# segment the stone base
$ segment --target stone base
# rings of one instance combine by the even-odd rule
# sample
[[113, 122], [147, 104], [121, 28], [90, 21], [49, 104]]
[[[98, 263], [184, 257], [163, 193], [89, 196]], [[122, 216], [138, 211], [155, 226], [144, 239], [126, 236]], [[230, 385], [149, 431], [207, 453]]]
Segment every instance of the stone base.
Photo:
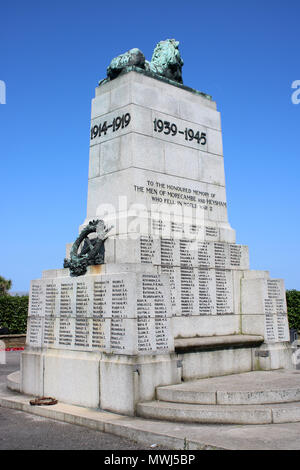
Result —
[[[55, 349], [39, 350], [27, 348], [21, 355], [21, 392], [32, 395], [41, 396], [52, 396], [61, 401], [68, 403], [91, 408], [98, 408], [132, 416], [136, 415], [136, 407], [139, 402], [155, 400], [156, 387], [179, 384], [183, 381], [188, 381], [201, 378], [214, 377], [253, 371], [281, 369], [292, 369], [290, 346], [287, 342], [273, 345], [268, 345], [264, 343], [260, 346], [262, 338], [253, 336], [252, 345], [233, 344], [228, 336], [228, 343], [219, 348], [209, 349], [204, 346], [203, 350], [182, 352], [160, 355], [145, 355], [141, 356], [115, 355], [97, 352], [73, 351]], [[252, 339], [247, 336], [247, 343]]]
[[271, 346], [264, 344], [259, 347], [236, 347], [228, 345], [228, 347], [223, 349], [210, 350], [195, 352], [188, 352], [184, 354], [179, 354], [177, 358], [181, 361], [182, 367], [182, 380], [187, 381], [202, 378], [215, 377], [246, 372], [263, 370], [266, 371], [281, 369], [293, 369], [291, 351], [289, 343], [279, 343]]
[[[179, 290], [180, 281], [171, 287], [168, 273], [163, 272], [160, 265], [133, 263], [128, 259], [126, 264], [113, 263], [89, 267], [86, 275], [71, 279], [68, 269], [45, 271], [41, 280], [32, 281], [31, 289], [26, 349], [22, 355], [21, 366], [21, 389], [23, 393], [40, 396], [52, 396], [61, 401], [76, 405], [135, 416], [138, 403], [154, 400], [157, 386], [172, 385], [196, 379], [221, 376], [259, 370], [266, 371], [291, 367], [291, 351], [286, 339], [287, 333], [286, 306], [284, 302], [284, 288], [282, 280], [270, 280], [267, 273], [233, 268], [222, 270], [233, 280], [226, 286], [233, 288], [228, 295], [232, 313], [203, 315], [195, 302], [191, 303], [192, 296], [200, 298], [200, 288], [196, 281], [199, 268], [172, 267], [181, 271], [185, 298], [190, 304], [191, 315], [186, 315], [178, 308], [186, 305], [182, 302], [174, 301]], [[216, 275], [216, 269], [212, 266], [209, 271], [211, 276]], [[189, 287], [191, 269], [195, 275]], [[131, 261], [138, 261], [132, 251]]]
[[252, 372], [224, 377], [197, 380], [178, 385], [158, 388], [157, 393], [158, 401], [139, 403], [137, 409], [138, 415], [146, 418], [163, 420], [213, 424], [235, 424], [239, 425], [252, 424], [274, 424], [300, 421], [300, 388], [299, 384], [300, 372], [283, 370], [268, 372]]
[[21, 355], [21, 392], [32, 395], [43, 396], [52, 396], [61, 401], [72, 404], [111, 411], [133, 416], [135, 412], [136, 404], [140, 401], [146, 401], [155, 399], [155, 391], [157, 386], [181, 383], [181, 371], [178, 367], [176, 355], [172, 354], [151, 356], [139, 356], [111, 355], [103, 353], [60, 350], [56, 349], [35, 351], [28, 349]]
[[262, 344], [260, 348], [255, 351], [254, 362], [254, 370], [260, 370], [267, 371], [279, 369], [290, 369], [294, 368], [292, 361], [292, 350], [290, 342], [282, 342], [276, 343]]

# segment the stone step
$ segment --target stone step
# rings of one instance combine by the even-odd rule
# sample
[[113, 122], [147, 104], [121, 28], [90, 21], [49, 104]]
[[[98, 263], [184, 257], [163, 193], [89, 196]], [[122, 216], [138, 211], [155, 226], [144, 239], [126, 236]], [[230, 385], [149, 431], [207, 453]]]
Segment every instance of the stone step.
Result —
[[280, 404], [258, 405], [206, 405], [174, 403], [157, 401], [141, 403], [137, 405], [137, 412], [140, 417], [177, 422], [184, 422], [208, 424], [251, 424], [256, 425], [263, 424], [300, 422], [300, 402]]
[[281, 370], [277, 371], [258, 371], [205, 379], [191, 381], [177, 385], [158, 387], [156, 391], [158, 400], [163, 401], [176, 403], [218, 405], [245, 405], [295, 402], [300, 401], [300, 372], [294, 371]]
[[201, 351], [220, 350], [225, 349], [259, 347], [263, 343], [264, 339], [262, 336], [254, 335], [239, 335], [234, 335], [213, 336], [205, 337], [179, 338], [176, 338], [174, 342], [175, 346], [175, 352], [182, 354], [196, 352]]

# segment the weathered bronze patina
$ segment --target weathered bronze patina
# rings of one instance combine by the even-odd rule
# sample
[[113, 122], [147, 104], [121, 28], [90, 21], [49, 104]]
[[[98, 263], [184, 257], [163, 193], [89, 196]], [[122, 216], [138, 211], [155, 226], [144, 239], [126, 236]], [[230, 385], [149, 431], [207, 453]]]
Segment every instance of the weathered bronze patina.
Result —
[[135, 67], [158, 76], [164, 77], [168, 79], [182, 84], [182, 70], [183, 62], [178, 48], [179, 42], [174, 39], [168, 39], [157, 43], [150, 63], [145, 58], [144, 54], [137, 48], [132, 49], [114, 58], [107, 69], [107, 78], [98, 83], [102, 84], [115, 78], [125, 70], [131, 67]]
[[143, 53], [138, 49], [134, 48], [125, 53], [118, 56], [112, 60], [107, 70], [107, 77], [111, 80], [117, 77], [124, 68], [131, 66], [136, 66], [141, 68], [145, 68], [145, 57]]
[[[112, 227], [108, 228], [105, 227], [103, 220], [93, 220], [84, 228], [72, 246], [70, 253], [70, 259], [64, 258], [64, 268], [70, 268], [70, 276], [77, 276], [84, 275], [87, 270], [87, 266], [95, 265], [99, 265], [104, 263], [105, 252], [104, 243], [108, 235], [107, 234]], [[88, 238], [91, 233], [96, 233], [96, 237], [92, 238]]]
[[183, 83], [182, 76], [182, 67], [184, 63], [182, 59], [178, 48], [179, 42], [174, 39], [167, 39], [167, 40], [159, 42], [156, 46], [154, 50], [152, 58], [150, 64], [148, 62], [150, 71], [154, 73], [165, 77], [176, 82]]

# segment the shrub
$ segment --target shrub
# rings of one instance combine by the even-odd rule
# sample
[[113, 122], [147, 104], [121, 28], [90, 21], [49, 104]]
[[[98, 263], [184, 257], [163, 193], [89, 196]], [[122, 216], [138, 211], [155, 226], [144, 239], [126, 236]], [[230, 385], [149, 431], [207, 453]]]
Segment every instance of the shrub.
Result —
[[298, 330], [299, 332], [300, 328], [300, 292], [294, 289], [292, 290], [286, 290], [287, 308], [290, 328], [294, 328]]
[[28, 308], [28, 304], [29, 296], [16, 296], [4, 295], [0, 297], [0, 327], [7, 327], [9, 330], [9, 334], [21, 334], [26, 333], [27, 322]]

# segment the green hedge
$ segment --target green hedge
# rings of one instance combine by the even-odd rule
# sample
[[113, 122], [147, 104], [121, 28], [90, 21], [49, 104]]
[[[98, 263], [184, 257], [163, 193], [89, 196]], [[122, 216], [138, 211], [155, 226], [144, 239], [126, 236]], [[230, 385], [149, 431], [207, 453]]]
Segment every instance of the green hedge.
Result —
[[294, 328], [300, 331], [300, 292], [294, 289], [292, 290], [286, 290], [287, 307], [289, 320], [289, 324], [290, 328]]
[[0, 327], [7, 327], [9, 330], [9, 334], [19, 334], [26, 333], [27, 320], [28, 308], [28, 296], [15, 296], [5, 295], [0, 297]]

